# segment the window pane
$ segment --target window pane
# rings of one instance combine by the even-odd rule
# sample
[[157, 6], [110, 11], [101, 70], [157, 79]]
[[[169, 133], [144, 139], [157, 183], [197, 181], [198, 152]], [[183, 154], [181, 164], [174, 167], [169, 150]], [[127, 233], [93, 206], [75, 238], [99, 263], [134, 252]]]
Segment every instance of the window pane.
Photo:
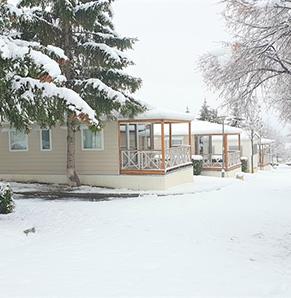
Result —
[[175, 146], [179, 146], [183, 145], [183, 139], [179, 138], [180, 139], [176, 138], [173, 138], [172, 141], [172, 145]]
[[131, 149], [136, 150], [137, 148], [137, 135], [136, 133], [137, 125], [133, 124], [131, 124], [128, 126], [129, 130], [129, 144], [130, 148], [128, 149]]
[[28, 149], [27, 136], [28, 135], [23, 132], [19, 131], [10, 131], [10, 150], [16, 150], [14, 151], [21, 150], [26, 150]]
[[101, 132], [92, 132], [91, 130], [87, 129], [83, 129], [83, 149], [102, 149], [102, 136]]
[[45, 129], [41, 131], [41, 143], [42, 141], [41, 145], [42, 150], [50, 150], [51, 148], [50, 131], [51, 130]]
[[127, 138], [126, 125], [122, 124], [120, 126], [120, 148], [125, 149], [127, 148]]
[[239, 151], [239, 146], [237, 145], [230, 145], [229, 147], [229, 151]]

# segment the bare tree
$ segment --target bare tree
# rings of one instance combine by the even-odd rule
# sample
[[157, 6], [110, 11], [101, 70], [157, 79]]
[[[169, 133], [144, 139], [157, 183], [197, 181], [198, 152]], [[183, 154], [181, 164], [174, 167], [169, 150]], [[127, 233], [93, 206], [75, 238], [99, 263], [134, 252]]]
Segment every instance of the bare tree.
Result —
[[277, 161], [280, 158], [287, 161], [288, 157], [289, 151], [287, 147], [286, 149], [286, 141], [288, 141], [287, 137], [283, 135], [280, 129], [275, 128], [268, 123], [264, 123], [263, 134], [264, 137], [274, 140], [274, 142], [272, 145], [273, 157], [276, 157]]
[[246, 131], [251, 142], [251, 173], [254, 173], [254, 156], [256, 153], [258, 148], [254, 148], [258, 145], [254, 142], [262, 137], [263, 127], [263, 123], [261, 115], [261, 109], [260, 105], [258, 105], [254, 99], [252, 99], [244, 112], [245, 116], [246, 116], [245, 120], [242, 124], [242, 126]]
[[225, 100], [225, 104], [229, 106], [233, 106], [239, 103], [242, 110], [247, 110], [247, 108], [254, 98], [262, 98], [266, 100], [281, 112], [281, 116], [286, 120], [291, 120], [291, 29], [290, 24], [291, 0], [224, 0], [225, 8], [224, 16], [228, 27], [233, 37], [233, 41], [222, 44], [224, 51], [219, 53], [207, 53], [201, 57], [199, 65], [202, 71], [207, 84], [220, 92], [220, 96]]

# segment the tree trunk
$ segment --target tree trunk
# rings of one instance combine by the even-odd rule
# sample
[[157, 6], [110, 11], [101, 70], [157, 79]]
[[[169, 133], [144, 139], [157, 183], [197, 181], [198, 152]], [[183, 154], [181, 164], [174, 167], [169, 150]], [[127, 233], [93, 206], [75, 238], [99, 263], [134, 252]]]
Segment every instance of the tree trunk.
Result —
[[[77, 127], [76, 115], [73, 111], [68, 111], [67, 120], [67, 176], [70, 186], [80, 186], [80, 180], [76, 171], [75, 158], [75, 135]], [[67, 82], [70, 82], [74, 78], [74, 74], [72, 69], [71, 64], [73, 60], [72, 51], [72, 27], [70, 23], [64, 23], [64, 44], [63, 46], [65, 53], [69, 59], [70, 62], [65, 64], [63, 68], [63, 71], [67, 79]]]
[[72, 118], [72, 113], [69, 113], [67, 121], [67, 175], [69, 182], [70, 186], [80, 186], [80, 180], [76, 171], [75, 160], [75, 135], [76, 127], [75, 122]]
[[254, 147], [253, 149], [254, 143], [254, 133], [252, 129], [251, 131], [251, 173], [254, 173]]

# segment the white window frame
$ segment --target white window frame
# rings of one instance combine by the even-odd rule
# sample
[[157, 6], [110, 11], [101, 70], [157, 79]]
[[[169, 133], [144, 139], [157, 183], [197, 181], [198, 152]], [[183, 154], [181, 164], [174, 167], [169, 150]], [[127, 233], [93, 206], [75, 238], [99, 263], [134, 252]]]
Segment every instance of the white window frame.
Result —
[[82, 151], [104, 151], [104, 134], [103, 129], [98, 132], [101, 134], [101, 148], [84, 148], [84, 141], [83, 143], [84, 135], [84, 130], [89, 130], [89, 128], [87, 127], [82, 127], [81, 130], [81, 145]]
[[9, 129], [8, 133], [9, 139], [9, 151], [12, 152], [25, 152], [29, 151], [29, 147], [28, 134], [24, 132], [24, 133], [26, 137], [27, 148], [25, 149], [12, 149], [11, 146], [11, 132], [15, 132], [18, 130], [14, 129]]
[[[40, 150], [44, 152], [52, 151], [52, 134], [51, 129], [49, 129], [43, 128], [45, 129], [40, 129]], [[42, 138], [42, 132], [43, 130], [47, 130], [49, 131], [50, 143], [50, 149], [43, 149]]]

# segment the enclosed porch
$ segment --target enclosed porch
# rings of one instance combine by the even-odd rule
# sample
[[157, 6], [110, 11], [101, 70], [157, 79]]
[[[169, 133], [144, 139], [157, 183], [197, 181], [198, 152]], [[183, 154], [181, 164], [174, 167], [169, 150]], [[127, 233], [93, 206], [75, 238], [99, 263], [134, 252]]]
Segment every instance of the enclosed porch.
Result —
[[260, 141], [259, 148], [259, 165], [260, 169], [265, 169], [263, 168], [269, 165], [272, 164], [273, 160], [272, 144], [275, 142], [273, 140], [269, 139], [262, 138]]
[[241, 167], [241, 144], [240, 133], [224, 134], [215, 133], [217, 134], [205, 134], [195, 135], [195, 154], [203, 156], [203, 171], [220, 171], [224, 170], [226, 172], [238, 169]]
[[[135, 175], [164, 175], [175, 170], [181, 169], [192, 165], [191, 156], [191, 120], [181, 119], [177, 118], [173, 119], [162, 118], [160, 119], [144, 119], [122, 120], [119, 121], [119, 137], [120, 159], [120, 174]], [[188, 133], [188, 144], [178, 145], [173, 143], [172, 133], [173, 127], [178, 124], [187, 126]]]

